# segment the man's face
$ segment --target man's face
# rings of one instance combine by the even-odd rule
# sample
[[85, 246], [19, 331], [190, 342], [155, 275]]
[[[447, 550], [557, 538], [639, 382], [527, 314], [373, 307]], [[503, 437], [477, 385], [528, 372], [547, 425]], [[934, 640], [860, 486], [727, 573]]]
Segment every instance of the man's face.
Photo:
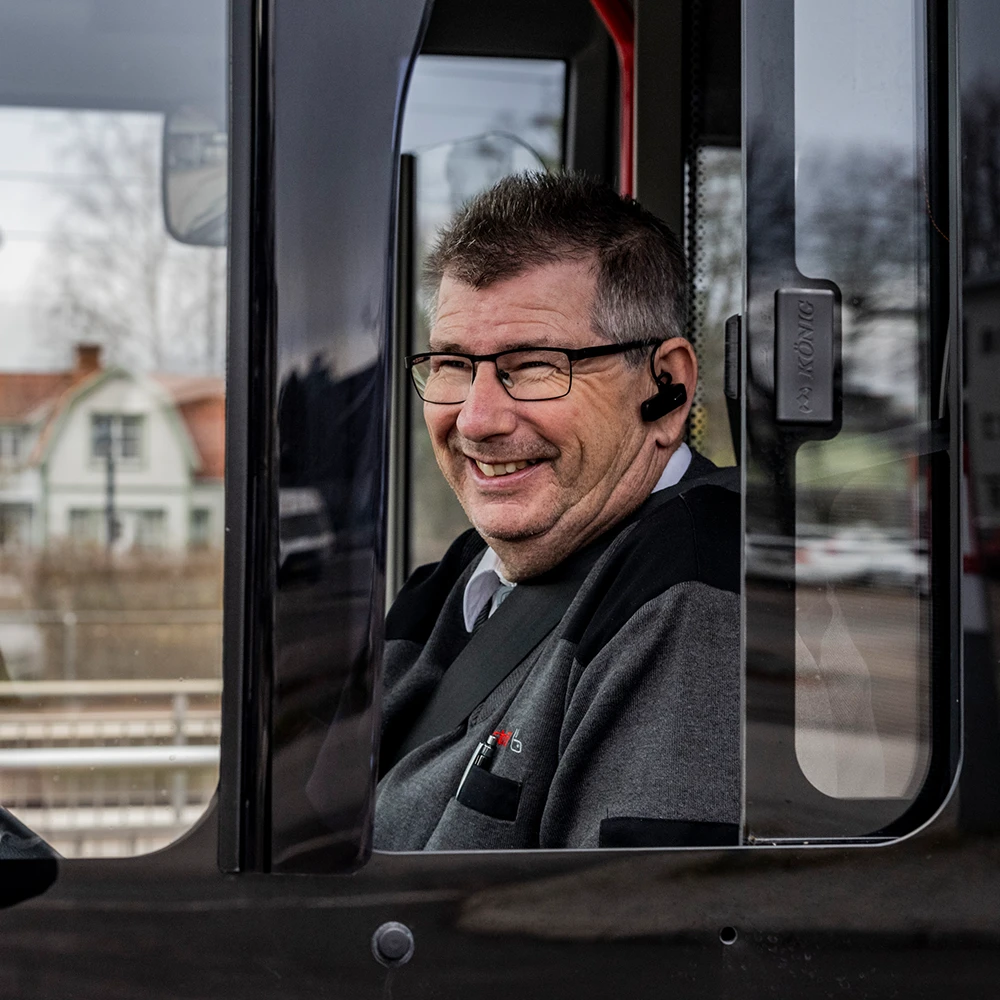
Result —
[[[620, 355], [574, 362], [571, 393], [556, 400], [518, 401], [509, 397], [490, 362], [480, 363], [468, 398], [461, 405], [424, 404], [424, 415], [439, 466], [476, 529], [499, 554], [506, 570], [514, 579], [535, 575], [554, 565], [633, 510], [648, 496], [673, 448], [658, 445], [652, 425], [641, 422], [638, 406], [655, 388], [647, 366], [629, 367]], [[439, 290], [438, 308], [430, 339], [430, 350], [488, 354], [524, 346], [578, 348], [600, 344], [590, 325], [596, 282], [588, 261], [549, 264], [480, 290], [445, 275]]]

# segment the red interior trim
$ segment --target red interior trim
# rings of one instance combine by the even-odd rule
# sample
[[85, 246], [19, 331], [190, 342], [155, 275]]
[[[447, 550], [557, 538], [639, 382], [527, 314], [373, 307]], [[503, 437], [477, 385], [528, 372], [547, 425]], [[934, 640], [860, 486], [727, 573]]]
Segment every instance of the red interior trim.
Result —
[[613, 39], [619, 60], [620, 91], [620, 116], [619, 187], [621, 194], [628, 196], [633, 195], [634, 91], [634, 14], [627, 0], [591, 0], [592, 5]]

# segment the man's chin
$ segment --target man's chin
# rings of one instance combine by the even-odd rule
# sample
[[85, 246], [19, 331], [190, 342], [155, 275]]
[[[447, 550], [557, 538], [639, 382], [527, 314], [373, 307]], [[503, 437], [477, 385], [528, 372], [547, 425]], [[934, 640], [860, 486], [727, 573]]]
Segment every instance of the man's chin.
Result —
[[538, 538], [550, 530], [552, 526], [551, 519], [526, 521], [522, 519], [516, 521], [512, 520], [493, 518], [478, 518], [472, 515], [471, 520], [477, 531], [489, 542], [495, 541], [508, 544], [527, 541]]

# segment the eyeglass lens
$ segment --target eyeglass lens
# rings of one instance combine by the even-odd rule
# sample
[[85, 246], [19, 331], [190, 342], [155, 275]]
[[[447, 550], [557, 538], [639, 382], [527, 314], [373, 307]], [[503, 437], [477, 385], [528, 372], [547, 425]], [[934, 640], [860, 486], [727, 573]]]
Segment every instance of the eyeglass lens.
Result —
[[[518, 400], [541, 400], [561, 397], [569, 392], [571, 380], [571, 365], [567, 355], [560, 351], [538, 349], [506, 353], [495, 360], [497, 373], [511, 397]], [[473, 379], [473, 365], [468, 359], [457, 355], [435, 355], [416, 361], [411, 368], [414, 381], [420, 395], [425, 401], [437, 403], [463, 403], [470, 393]]]

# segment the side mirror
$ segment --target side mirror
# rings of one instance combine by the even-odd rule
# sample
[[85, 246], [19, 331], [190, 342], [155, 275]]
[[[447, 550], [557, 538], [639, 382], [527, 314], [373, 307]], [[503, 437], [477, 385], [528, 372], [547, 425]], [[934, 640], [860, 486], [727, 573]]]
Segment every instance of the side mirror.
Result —
[[224, 246], [227, 238], [228, 208], [228, 135], [223, 124], [212, 114], [203, 108], [185, 106], [167, 114], [164, 125], [162, 175], [163, 212], [167, 228], [173, 237], [184, 243], [205, 246]]

